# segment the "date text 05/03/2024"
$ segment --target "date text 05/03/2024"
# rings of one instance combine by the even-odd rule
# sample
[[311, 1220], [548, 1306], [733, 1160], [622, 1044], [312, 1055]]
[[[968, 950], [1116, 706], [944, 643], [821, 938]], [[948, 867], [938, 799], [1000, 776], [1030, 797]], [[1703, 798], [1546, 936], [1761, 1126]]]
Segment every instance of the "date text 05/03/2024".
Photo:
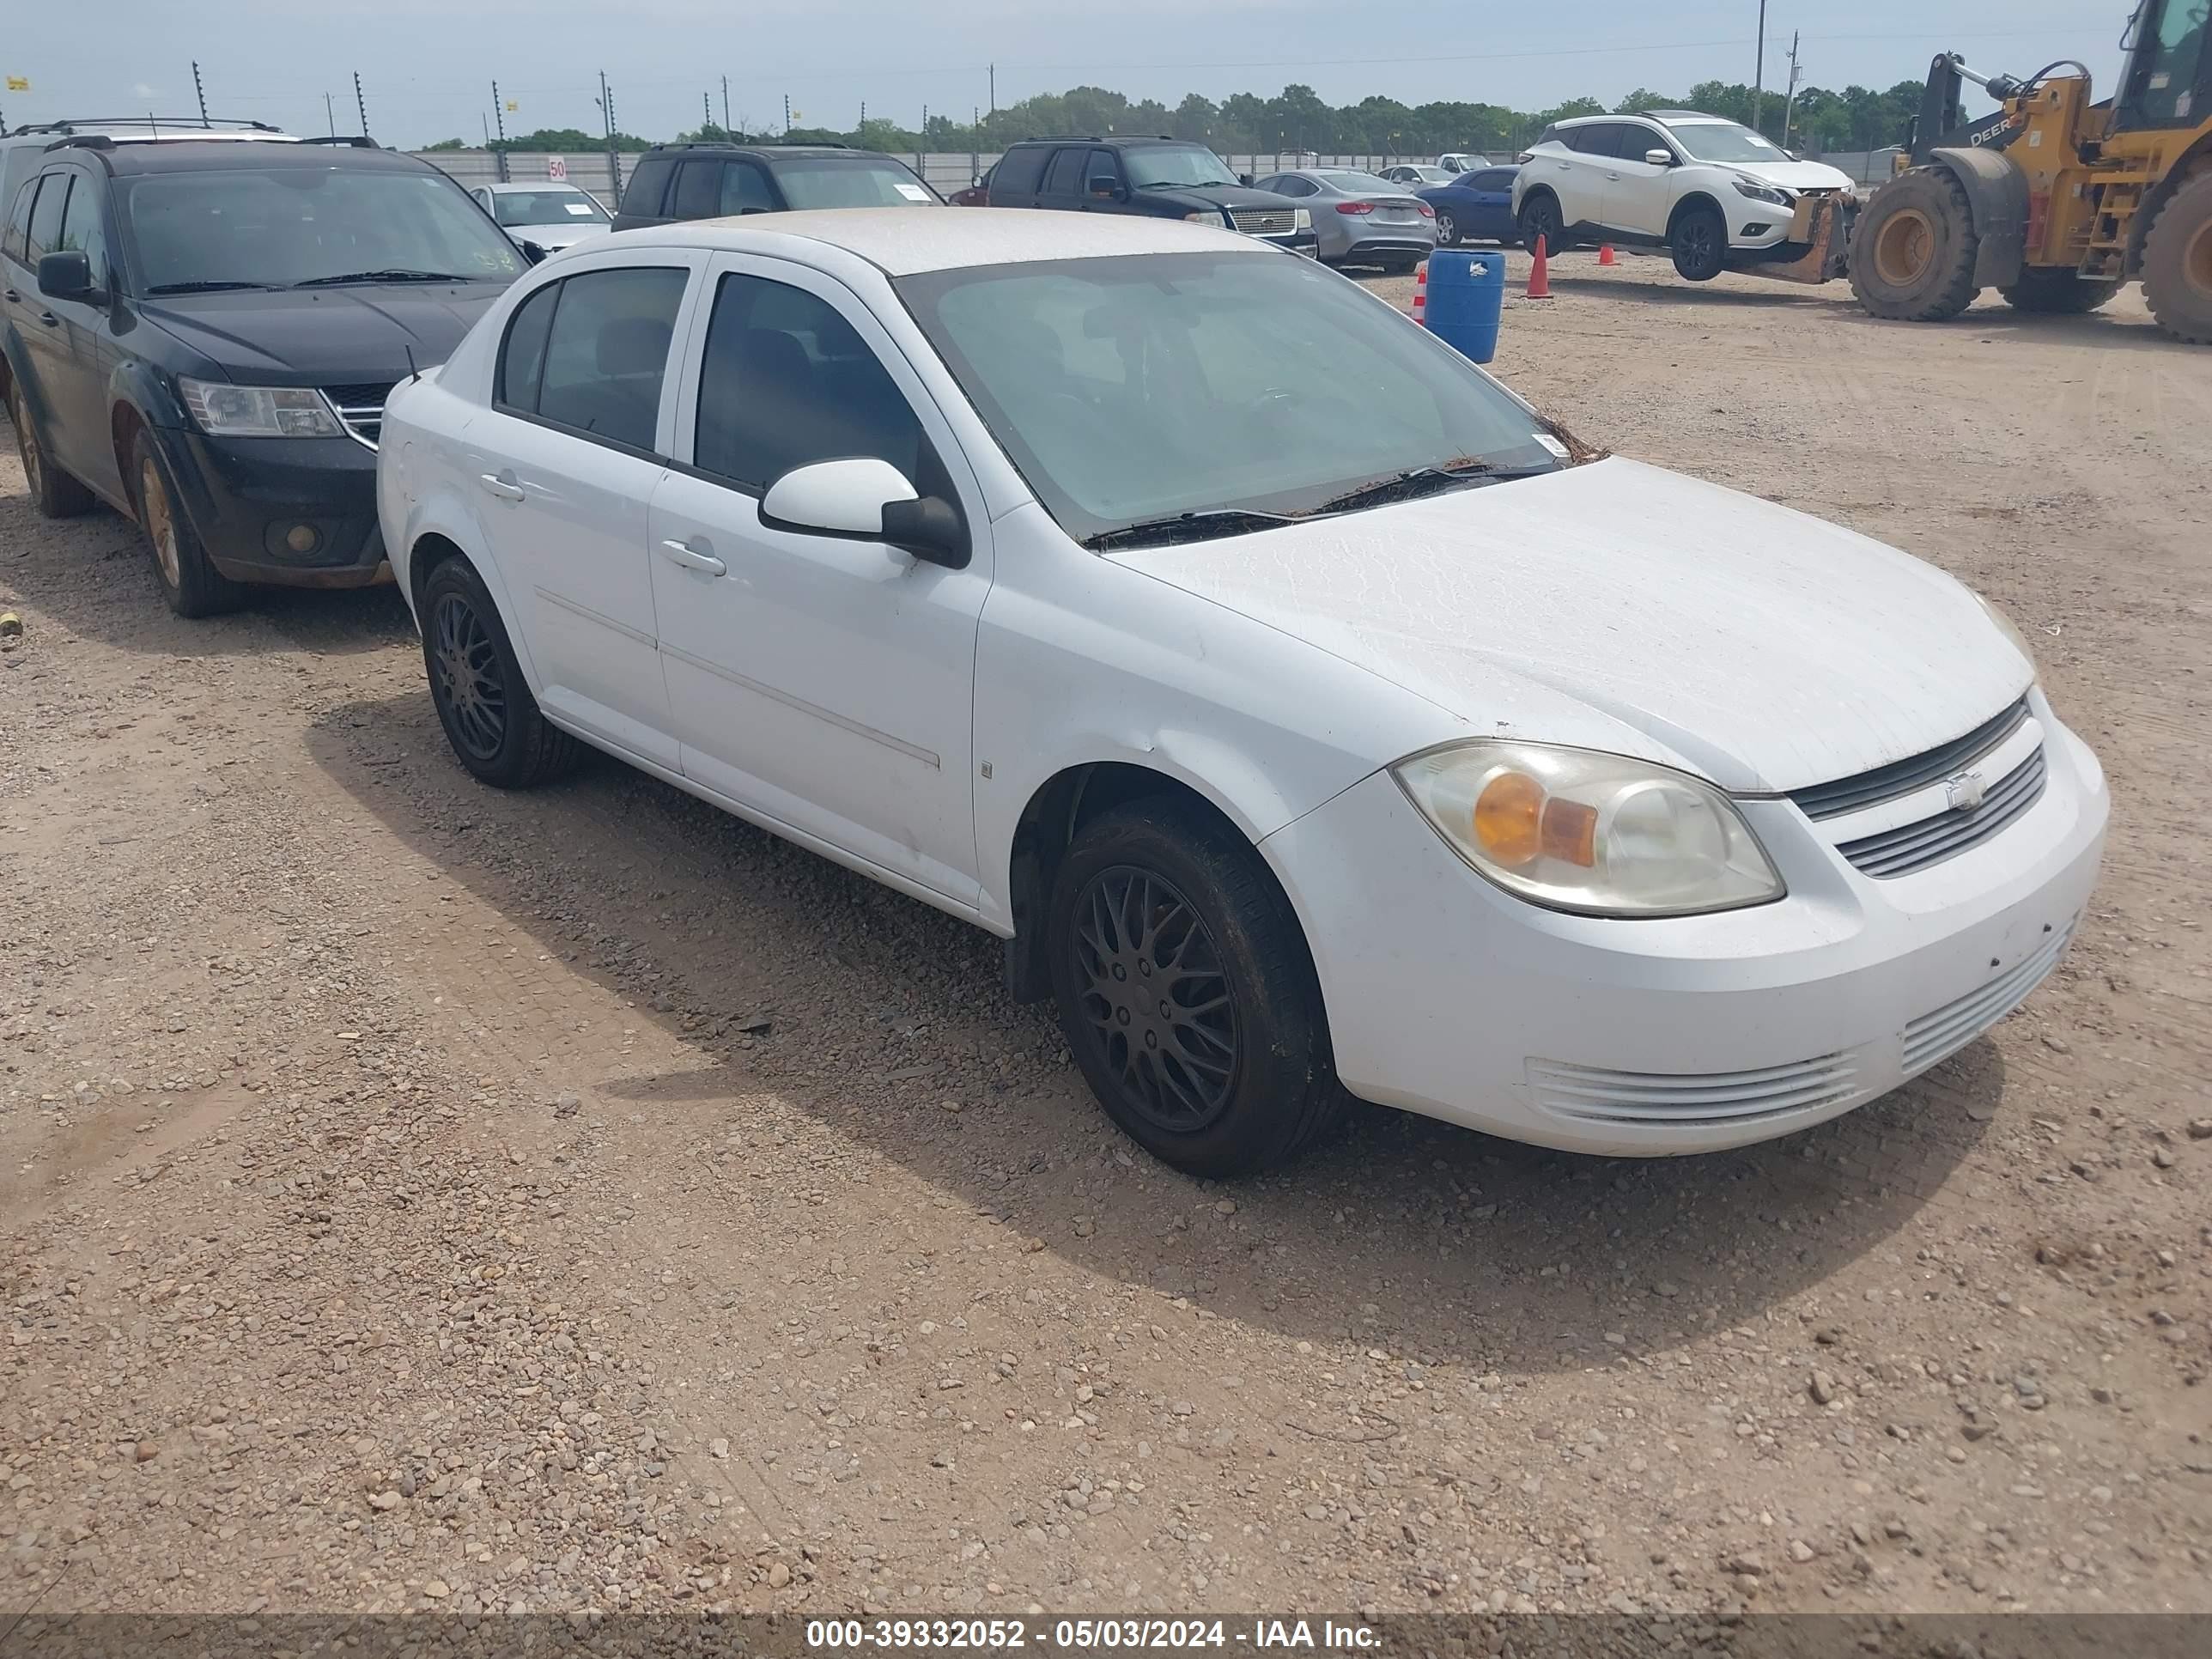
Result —
[[1063, 1650], [1289, 1649], [1367, 1650], [1381, 1646], [1380, 1634], [1365, 1624], [1294, 1619], [1054, 1618], [1016, 1616], [981, 1619], [829, 1619], [807, 1620], [804, 1639], [811, 1650], [967, 1649], [995, 1651], [1033, 1646]]

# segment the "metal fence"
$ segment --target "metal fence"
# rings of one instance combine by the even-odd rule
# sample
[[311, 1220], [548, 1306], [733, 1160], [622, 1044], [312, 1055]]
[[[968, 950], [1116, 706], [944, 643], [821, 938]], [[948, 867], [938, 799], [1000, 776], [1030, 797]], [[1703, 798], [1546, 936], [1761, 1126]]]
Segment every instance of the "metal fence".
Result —
[[[552, 164], [557, 160], [565, 168], [567, 181], [589, 191], [611, 209], [617, 189], [607, 154], [601, 152], [562, 154], [507, 152], [503, 170], [500, 154], [481, 149], [416, 153], [467, 186], [504, 181], [543, 181], [553, 176]], [[1222, 157], [1232, 172], [1258, 177], [1299, 167], [1344, 167], [1372, 170], [1402, 161], [1425, 162], [1428, 157], [1380, 155], [1319, 155], [1287, 150], [1225, 155]], [[946, 194], [964, 188], [1000, 158], [998, 151], [908, 153], [899, 155], [935, 188]], [[623, 157], [623, 177], [626, 179], [635, 157]]]

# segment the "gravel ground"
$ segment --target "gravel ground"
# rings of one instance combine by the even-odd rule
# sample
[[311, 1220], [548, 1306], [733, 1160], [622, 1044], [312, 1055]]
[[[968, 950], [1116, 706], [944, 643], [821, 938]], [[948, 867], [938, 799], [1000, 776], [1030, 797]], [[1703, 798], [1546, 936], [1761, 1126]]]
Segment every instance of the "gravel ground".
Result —
[[606, 762], [527, 797], [477, 787], [447, 757], [395, 596], [281, 594], [210, 624], [171, 618], [122, 520], [41, 522], [0, 460], [0, 602], [26, 624], [0, 654], [0, 1609], [999, 1609], [2212, 1610], [2212, 1147], [2206, 911], [2212, 360], [2157, 337], [2133, 293], [2096, 319], [2027, 320], [1988, 307], [1944, 329], [1874, 325], [1838, 289], [1680, 284], [1661, 265], [1559, 261], [1554, 301], [1510, 304], [1499, 370], [1589, 439], [1841, 520], [1940, 562], [1994, 596], [2034, 635], [2051, 697], [2104, 757], [2117, 800], [2105, 882], [2067, 963], [2020, 1015], [1916, 1085], [1821, 1129], [1739, 1155], [1619, 1164], [1538, 1152], [1382, 1112], [1285, 1176], [1220, 1188], [1150, 1164], [1091, 1108], [1047, 1018], [1003, 1000], [990, 940]]

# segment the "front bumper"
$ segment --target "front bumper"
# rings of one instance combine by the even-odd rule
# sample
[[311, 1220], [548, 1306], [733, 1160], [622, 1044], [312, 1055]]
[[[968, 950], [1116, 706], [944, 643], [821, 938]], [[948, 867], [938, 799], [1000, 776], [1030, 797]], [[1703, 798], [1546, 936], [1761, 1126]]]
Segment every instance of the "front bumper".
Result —
[[[246, 582], [327, 588], [357, 587], [391, 579], [377, 518], [375, 494], [376, 453], [354, 439], [217, 439], [193, 430], [172, 428], [159, 433], [187, 514], [211, 563], [225, 576]], [[287, 544], [288, 533], [301, 524], [313, 528], [316, 544], [306, 554], [295, 553]]]
[[1705, 916], [1627, 921], [1565, 915], [1520, 902], [1478, 876], [1454, 854], [1387, 773], [1374, 775], [1267, 839], [1267, 849], [1304, 923], [1323, 989], [1339, 1074], [1354, 1095], [1522, 1141], [1606, 1155], [1673, 1155], [1738, 1146], [1805, 1128], [1877, 1097], [1962, 1047], [2016, 1006], [2055, 966], [2086, 905], [2098, 871], [2109, 801], [2094, 756], [2052, 718], [2038, 694], [2049, 781], [2037, 803], [1986, 842], [1913, 875], [1877, 881], [1847, 865], [1824, 831], [1786, 799], [1744, 802], [1745, 814], [1790, 885], [1787, 897], [1764, 906]]
[[1776, 217], [1784, 211], [1762, 204], [1747, 204], [1753, 211], [1739, 218], [1731, 229], [1731, 265], [1753, 274], [1814, 283], [1832, 280], [1845, 274], [1850, 231], [1858, 208], [1856, 197], [1841, 192], [1809, 191], [1801, 195], [1785, 216]]

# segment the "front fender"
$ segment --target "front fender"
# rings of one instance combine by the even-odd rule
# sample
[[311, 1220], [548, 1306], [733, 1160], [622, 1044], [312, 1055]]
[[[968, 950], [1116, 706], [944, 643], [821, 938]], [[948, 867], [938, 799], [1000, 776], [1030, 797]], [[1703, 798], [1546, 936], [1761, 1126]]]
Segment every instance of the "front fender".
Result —
[[1974, 279], [1980, 287], [2004, 287], [2019, 282], [2023, 270], [2029, 203], [2027, 173], [2004, 154], [1990, 149], [1948, 148], [1932, 151], [1930, 161], [1948, 170], [1966, 192], [1979, 242]]

